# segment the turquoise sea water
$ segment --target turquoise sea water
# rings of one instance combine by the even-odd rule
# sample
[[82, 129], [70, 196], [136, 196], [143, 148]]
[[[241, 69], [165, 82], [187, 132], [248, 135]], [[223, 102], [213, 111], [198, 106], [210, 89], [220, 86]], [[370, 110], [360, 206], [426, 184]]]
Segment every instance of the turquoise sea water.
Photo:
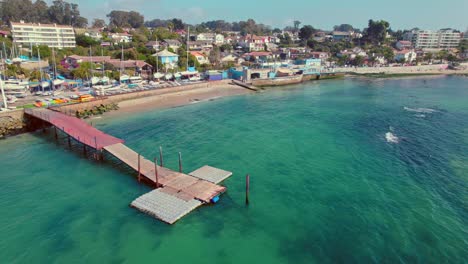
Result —
[[[128, 207], [130, 201], [151, 189], [136, 182], [134, 173], [112, 160], [100, 164], [83, 157], [78, 147], [69, 150], [64, 141], [54, 142], [52, 132], [27, 134], [0, 141], [0, 263], [346, 263], [467, 263], [468, 248], [468, 79], [461, 77], [443, 77], [393, 80], [345, 80], [314, 82], [292, 87], [276, 88], [260, 94], [240, 96], [165, 110], [157, 110], [92, 121], [104, 131], [126, 140], [127, 144], [147, 157], [155, 157], [161, 144], [164, 148], [166, 165], [177, 169], [177, 152], [182, 151], [185, 171], [189, 172], [206, 164], [235, 172], [224, 184], [229, 188], [218, 204], [199, 208], [171, 227]], [[245, 176], [248, 172], [251, 176], [250, 206], [244, 204]], [[390, 133], [399, 139], [391, 143], [386, 138]]]

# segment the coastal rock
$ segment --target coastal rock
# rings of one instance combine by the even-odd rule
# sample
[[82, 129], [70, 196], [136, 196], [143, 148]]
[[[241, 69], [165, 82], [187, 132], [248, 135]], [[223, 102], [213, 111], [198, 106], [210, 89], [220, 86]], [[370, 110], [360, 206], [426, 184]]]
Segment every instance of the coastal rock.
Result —
[[19, 119], [11, 116], [4, 116], [0, 117], [0, 138], [5, 138], [3, 137], [19, 134], [25, 132], [26, 128], [26, 124], [23, 118]]

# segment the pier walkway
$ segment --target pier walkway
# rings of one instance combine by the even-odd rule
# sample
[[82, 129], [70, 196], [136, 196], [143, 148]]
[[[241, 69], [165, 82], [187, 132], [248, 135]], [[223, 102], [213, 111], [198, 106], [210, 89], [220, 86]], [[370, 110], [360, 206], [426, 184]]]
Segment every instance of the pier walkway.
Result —
[[124, 141], [109, 135], [97, 129], [80, 119], [58, 112], [47, 109], [39, 108], [32, 109], [25, 109], [25, 113], [31, 116], [33, 116], [52, 125], [70, 136], [77, 141], [97, 150], [100, 150], [107, 146], [119, 143], [123, 143]]
[[138, 179], [149, 181], [156, 189], [148, 193], [141, 196], [131, 203], [131, 206], [135, 208], [167, 223], [172, 224], [185, 215], [196, 208], [204, 204], [217, 202], [219, 199], [219, 195], [226, 191], [226, 188], [217, 184], [232, 175], [233, 173], [208, 166], [204, 166], [187, 175], [183, 173], [174, 171], [158, 165], [151, 161], [143, 157], [135, 151], [124, 145], [124, 141], [109, 135], [93, 127], [80, 119], [47, 109], [37, 109], [27, 109], [25, 113], [48, 123], [84, 145], [96, 150], [100, 151], [104, 150], [131, 168], [138, 173]]

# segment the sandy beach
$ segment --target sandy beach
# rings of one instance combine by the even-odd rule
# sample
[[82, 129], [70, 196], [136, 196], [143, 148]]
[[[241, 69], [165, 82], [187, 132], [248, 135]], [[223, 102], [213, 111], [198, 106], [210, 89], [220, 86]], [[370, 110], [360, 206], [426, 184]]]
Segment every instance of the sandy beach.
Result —
[[171, 108], [206, 101], [212, 100], [223, 97], [247, 94], [253, 92], [244, 88], [224, 82], [213, 84], [209, 84], [205, 86], [192, 88], [193, 87], [187, 87], [187, 89], [173, 88], [161, 89], [159, 92], [152, 95], [138, 98], [132, 98], [118, 102], [119, 110], [108, 113], [107, 116], [116, 116], [125, 113], [141, 112], [147, 110], [154, 109]]

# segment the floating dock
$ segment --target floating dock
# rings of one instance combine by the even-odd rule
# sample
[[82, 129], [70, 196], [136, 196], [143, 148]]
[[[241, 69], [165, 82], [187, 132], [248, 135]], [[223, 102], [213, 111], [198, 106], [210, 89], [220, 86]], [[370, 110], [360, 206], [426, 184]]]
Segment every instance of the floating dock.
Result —
[[208, 166], [204, 166], [188, 174], [177, 172], [161, 166], [145, 158], [125, 145], [123, 140], [110, 136], [95, 128], [80, 119], [47, 109], [27, 109], [24, 113], [42, 120], [60, 130], [83, 145], [86, 153], [86, 146], [98, 151], [105, 151], [113, 156], [137, 172], [139, 180], [150, 182], [156, 189], [139, 197], [131, 203], [131, 206], [167, 223], [172, 224], [191, 211], [204, 204], [218, 202], [220, 194], [225, 192], [227, 188], [218, 184], [232, 175], [230, 172]]
[[[161, 220], [167, 223], [172, 224], [193, 210], [207, 202], [193, 197], [193, 194], [188, 193], [183, 190], [178, 190], [168, 186], [165, 187], [154, 190], [141, 196], [132, 202], [131, 206], [136, 208], [141, 211]], [[208, 166], [205, 166], [189, 174], [192, 175], [202, 181], [209, 179], [214, 181], [212, 183], [216, 184], [222, 181], [232, 175], [233, 173]], [[216, 203], [217, 200], [217, 196], [214, 196], [211, 200]]]

